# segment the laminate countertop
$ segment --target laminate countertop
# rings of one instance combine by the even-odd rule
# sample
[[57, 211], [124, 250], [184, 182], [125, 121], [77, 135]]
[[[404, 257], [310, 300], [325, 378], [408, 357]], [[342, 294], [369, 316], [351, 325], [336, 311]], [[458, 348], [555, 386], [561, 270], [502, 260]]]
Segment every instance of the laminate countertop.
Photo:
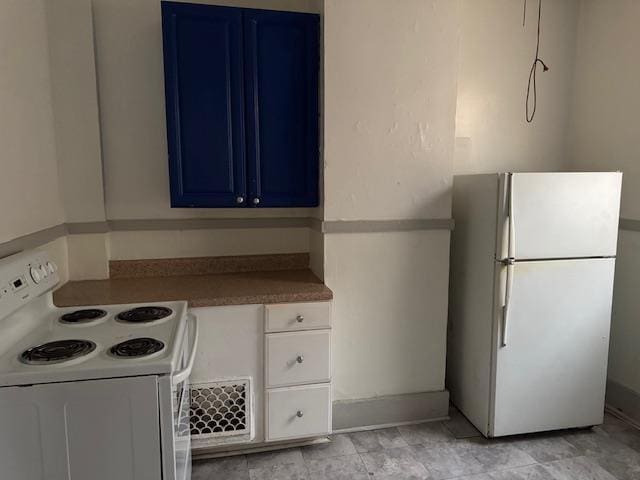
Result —
[[296, 270], [259, 271], [189, 275], [182, 275], [130, 278], [113, 278], [101, 280], [70, 281], [54, 293], [54, 303], [60, 307], [138, 303], [151, 303], [187, 300], [191, 308], [200, 307], [230, 305], [283, 303], [331, 300], [333, 296], [331, 290], [307, 268]]

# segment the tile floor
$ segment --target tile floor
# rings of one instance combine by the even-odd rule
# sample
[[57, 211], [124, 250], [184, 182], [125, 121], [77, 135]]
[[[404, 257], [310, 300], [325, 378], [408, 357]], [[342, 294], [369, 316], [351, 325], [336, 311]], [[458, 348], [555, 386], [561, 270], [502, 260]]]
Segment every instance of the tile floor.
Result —
[[333, 435], [333, 443], [278, 451], [194, 462], [192, 480], [430, 480], [451, 479], [470, 480], [640, 480], [640, 431], [607, 414], [604, 425], [591, 429], [522, 436], [488, 441], [481, 437], [459, 412], [452, 410], [450, 420], [446, 421], [348, 434]]

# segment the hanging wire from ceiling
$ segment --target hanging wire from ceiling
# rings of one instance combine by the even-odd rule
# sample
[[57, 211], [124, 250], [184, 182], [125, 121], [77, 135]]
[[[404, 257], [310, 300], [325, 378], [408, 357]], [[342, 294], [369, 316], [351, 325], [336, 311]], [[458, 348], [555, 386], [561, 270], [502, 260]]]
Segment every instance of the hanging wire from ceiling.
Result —
[[[549, 71], [549, 67], [545, 63], [539, 56], [540, 44], [540, 38], [541, 34], [540, 30], [541, 24], [541, 10], [542, 0], [538, 0], [537, 38], [536, 45], [535, 57], [530, 70], [527, 87], [525, 107], [526, 119], [528, 123], [532, 122], [535, 116], [537, 107], [537, 88], [536, 84], [537, 70], [539, 63], [543, 68], [543, 72]], [[523, 23], [524, 28], [526, 21], [527, 0], [524, 0]], [[532, 104], [530, 110], [530, 102]], [[530, 100], [532, 95], [532, 101]]]

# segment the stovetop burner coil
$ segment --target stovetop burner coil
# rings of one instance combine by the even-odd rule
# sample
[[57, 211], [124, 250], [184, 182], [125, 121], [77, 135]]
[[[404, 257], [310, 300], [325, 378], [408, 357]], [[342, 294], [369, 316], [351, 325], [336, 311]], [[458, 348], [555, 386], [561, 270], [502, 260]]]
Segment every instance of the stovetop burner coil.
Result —
[[139, 307], [119, 313], [116, 317], [117, 320], [121, 322], [132, 323], [146, 323], [151, 322], [165, 318], [173, 313], [172, 310], [166, 307], [156, 306], [142, 306], [144, 307]]
[[87, 340], [73, 339], [61, 340], [49, 342], [30, 348], [22, 353], [19, 358], [21, 362], [30, 365], [47, 365], [60, 363], [84, 356], [92, 352], [96, 349], [96, 343]]
[[111, 347], [109, 351], [112, 356], [124, 358], [133, 358], [147, 356], [160, 351], [164, 348], [164, 343], [161, 341], [156, 339], [145, 337], [140, 338], [136, 338], [125, 341]]
[[104, 310], [100, 309], [82, 309], [62, 315], [60, 319], [60, 323], [77, 324], [88, 323], [95, 320], [105, 317], [108, 313]]

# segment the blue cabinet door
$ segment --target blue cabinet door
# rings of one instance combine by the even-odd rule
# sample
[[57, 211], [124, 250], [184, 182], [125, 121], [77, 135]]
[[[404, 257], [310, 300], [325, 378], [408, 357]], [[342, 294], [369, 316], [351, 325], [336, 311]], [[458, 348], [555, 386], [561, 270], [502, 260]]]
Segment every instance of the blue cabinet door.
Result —
[[319, 60], [319, 16], [310, 14], [248, 9], [243, 11], [244, 23], [244, 55], [248, 193], [250, 206], [269, 207], [318, 206], [318, 82]]
[[166, 105], [170, 176], [171, 201], [172, 207], [209, 207], [242, 206], [246, 205], [246, 166], [244, 128], [242, 14], [240, 9], [170, 2], [162, 2]]

